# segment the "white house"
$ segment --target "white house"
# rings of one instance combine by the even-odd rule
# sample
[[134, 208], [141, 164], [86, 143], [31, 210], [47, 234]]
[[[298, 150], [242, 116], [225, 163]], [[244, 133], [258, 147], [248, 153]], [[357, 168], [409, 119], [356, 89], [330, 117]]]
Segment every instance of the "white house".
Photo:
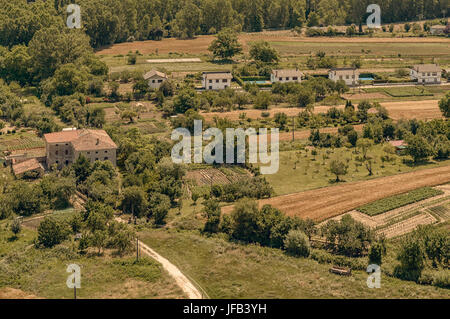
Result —
[[329, 79], [335, 82], [339, 80], [343, 80], [348, 86], [354, 86], [358, 84], [359, 82], [359, 77], [360, 73], [358, 69], [356, 68], [334, 68], [330, 70], [329, 71]]
[[444, 32], [446, 28], [446, 26], [442, 25], [434, 25], [430, 27], [430, 33], [433, 35], [440, 35], [444, 34]]
[[288, 82], [296, 82], [300, 83], [303, 74], [297, 69], [289, 69], [281, 70], [277, 69], [279, 70], [272, 70], [271, 77], [271, 81], [272, 83], [279, 82], [283, 83]]
[[202, 79], [202, 85], [205, 90], [221, 90], [230, 87], [232, 78], [231, 72], [203, 72]]
[[415, 80], [416, 79], [419, 84], [439, 84], [441, 81], [441, 68], [436, 64], [422, 64], [418, 65], [415, 65], [410, 69], [410, 73], [411, 79]]
[[151, 89], [158, 89], [161, 85], [162, 83], [168, 79], [167, 75], [165, 73], [154, 70], [152, 70], [150, 71], [144, 75], [144, 79], [147, 80]]

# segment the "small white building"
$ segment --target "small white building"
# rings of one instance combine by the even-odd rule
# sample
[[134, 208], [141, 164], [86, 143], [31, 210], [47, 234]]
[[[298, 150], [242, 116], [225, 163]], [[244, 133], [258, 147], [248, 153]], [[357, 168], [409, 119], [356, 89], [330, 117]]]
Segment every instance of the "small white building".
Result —
[[300, 83], [303, 75], [298, 69], [286, 69], [282, 70], [276, 69], [278, 70], [272, 70], [271, 77], [271, 82], [274, 83], [278, 82], [282, 83], [291, 82], [296, 82]]
[[152, 70], [150, 71], [144, 75], [144, 79], [147, 80], [151, 89], [158, 89], [161, 85], [162, 83], [168, 79], [168, 77], [165, 73], [154, 70]]
[[356, 68], [334, 68], [329, 71], [329, 79], [336, 83], [338, 80], [342, 80], [349, 86], [354, 86], [359, 84], [359, 77], [360, 73], [358, 69]]
[[202, 79], [202, 85], [205, 90], [221, 90], [227, 88], [231, 86], [232, 75], [231, 72], [203, 72]]
[[430, 33], [433, 35], [440, 35], [444, 34], [444, 32], [446, 28], [446, 26], [442, 25], [434, 25], [430, 27]]
[[412, 80], [418, 79], [416, 80], [420, 84], [437, 84], [441, 83], [441, 68], [436, 64], [419, 64], [421, 65], [416, 65], [411, 68], [410, 71], [410, 75]]

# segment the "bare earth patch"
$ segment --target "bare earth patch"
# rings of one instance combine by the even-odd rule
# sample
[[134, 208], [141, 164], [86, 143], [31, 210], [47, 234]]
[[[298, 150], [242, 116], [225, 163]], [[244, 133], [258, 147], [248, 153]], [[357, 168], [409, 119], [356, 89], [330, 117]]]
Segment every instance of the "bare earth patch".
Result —
[[40, 298], [34, 295], [23, 291], [19, 289], [4, 287], [5, 288], [0, 288], [0, 299], [37, 299]]
[[[194, 39], [180, 40], [173, 38], [165, 38], [160, 41], [148, 40], [150, 41], [129, 42], [111, 45], [100, 50], [96, 54], [107, 55], [127, 54], [130, 51], [138, 50], [139, 52], [144, 54], [155, 53], [157, 48], [159, 54], [166, 54], [173, 52], [192, 54], [209, 54], [208, 47], [213, 39], [215, 39], [215, 35], [202, 35]], [[358, 38], [338, 37], [334, 38], [324, 37], [302, 37], [296, 36], [292, 31], [266, 31], [255, 33], [243, 33], [239, 35], [239, 41], [243, 44], [244, 52], [248, 52], [249, 43], [260, 40], [283, 42], [332, 43], [450, 43], [450, 40], [443, 38], [415, 38], [411, 37], [405, 38]]]
[[[364, 181], [348, 183], [340, 185], [302, 192], [285, 195], [259, 201], [259, 205], [269, 204], [279, 209], [286, 214], [290, 216], [297, 216], [301, 218], [310, 218], [316, 221], [322, 221], [345, 213], [365, 204], [387, 197], [407, 192], [420, 187], [441, 185], [450, 182], [450, 166], [422, 170]], [[228, 213], [232, 211], [233, 206], [227, 206], [222, 209], [222, 213]]]

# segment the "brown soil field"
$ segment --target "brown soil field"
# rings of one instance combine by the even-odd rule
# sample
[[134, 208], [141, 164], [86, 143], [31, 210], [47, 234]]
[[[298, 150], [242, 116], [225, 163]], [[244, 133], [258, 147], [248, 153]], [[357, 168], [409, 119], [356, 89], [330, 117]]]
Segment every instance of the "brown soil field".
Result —
[[32, 294], [27, 293], [19, 289], [9, 288], [10, 287], [0, 288], [0, 299], [37, 299], [38, 297]]
[[[154, 40], [121, 43], [105, 47], [97, 51], [97, 54], [104, 55], [111, 55], [126, 54], [130, 51], [139, 50], [140, 53], [147, 54], [154, 53], [157, 48], [160, 55], [172, 52], [191, 54], [205, 54], [210, 53], [207, 49], [215, 36], [211, 35], [198, 36], [194, 39], [182, 40], [171, 38], [166, 38], [161, 41], [152, 41]], [[316, 37], [312, 38], [295, 36], [294, 32], [288, 31], [266, 31], [258, 33], [243, 33], [239, 35], [239, 41], [243, 44], [244, 52], [248, 52], [248, 43], [260, 40], [286, 42], [300, 42], [319, 43], [323, 42], [330, 43], [450, 43], [450, 39], [440, 38], [416, 38], [412, 37], [408, 38], [353, 38], [341, 37], [337, 38], [321, 37]]]
[[[404, 119], [411, 119], [415, 118], [417, 119], [426, 120], [438, 118], [442, 118], [442, 114], [438, 106], [438, 100], [425, 100], [421, 101], [409, 101], [389, 102], [379, 103], [388, 110], [390, 117], [395, 120]], [[231, 120], [239, 120], [239, 116], [241, 113], [245, 113], [247, 117], [253, 119], [262, 118], [261, 113], [264, 112], [269, 112], [271, 117], [276, 113], [282, 112], [289, 116], [296, 116], [300, 112], [304, 111], [304, 108], [282, 108], [279, 107], [268, 110], [258, 110], [254, 109], [238, 110], [227, 112], [209, 112], [201, 113], [207, 123], [208, 122], [212, 121], [215, 116], [222, 118], [227, 118]], [[315, 106], [314, 113], [324, 113], [333, 106]], [[335, 107], [342, 110], [345, 106], [343, 104]]]
[[[364, 181], [348, 183], [319, 189], [285, 195], [259, 201], [260, 208], [265, 204], [269, 204], [279, 209], [286, 214], [290, 216], [297, 216], [301, 218], [310, 218], [316, 221], [322, 221], [348, 212], [362, 205], [387, 197], [407, 192], [420, 187], [441, 185], [450, 182], [450, 166], [420, 170], [418, 171]], [[222, 209], [222, 212], [227, 213], [232, 212], [233, 206], [227, 206]]]

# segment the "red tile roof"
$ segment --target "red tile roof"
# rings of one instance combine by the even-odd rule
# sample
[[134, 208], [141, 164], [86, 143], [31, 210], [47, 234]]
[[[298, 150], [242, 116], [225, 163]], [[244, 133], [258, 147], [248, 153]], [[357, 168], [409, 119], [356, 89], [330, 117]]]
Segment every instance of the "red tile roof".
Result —
[[81, 129], [82, 130], [65, 131], [53, 133], [45, 134], [44, 137], [47, 143], [71, 143], [75, 150], [82, 151], [88, 150], [103, 149], [116, 149], [117, 146], [105, 131], [101, 130]]
[[34, 159], [27, 160], [23, 162], [16, 164], [12, 165], [12, 167], [13, 171], [16, 176], [24, 173], [28, 171], [33, 171], [31, 170], [39, 169], [44, 170], [43, 166], [36, 160], [38, 159], [32, 158]]

